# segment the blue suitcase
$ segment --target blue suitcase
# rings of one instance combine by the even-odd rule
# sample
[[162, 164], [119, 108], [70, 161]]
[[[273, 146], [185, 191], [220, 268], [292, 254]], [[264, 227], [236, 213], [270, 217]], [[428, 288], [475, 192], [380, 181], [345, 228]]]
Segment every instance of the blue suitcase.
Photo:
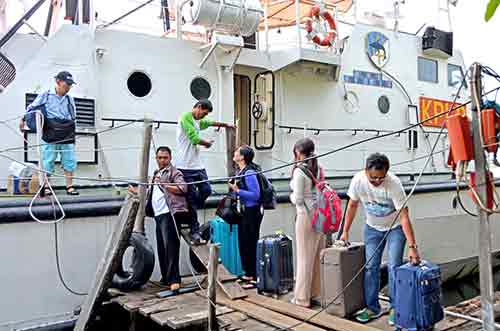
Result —
[[279, 234], [265, 237], [259, 240], [257, 246], [257, 290], [259, 294], [263, 292], [269, 292], [277, 295], [285, 293], [293, 289], [294, 282], [293, 259], [293, 248], [291, 239], [285, 235]]
[[419, 265], [412, 265], [410, 262], [395, 269], [395, 301], [394, 305], [395, 311], [395, 320], [396, 326], [400, 329], [415, 330], [431, 330], [435, 324], [444, 318], [444, 312], [441, 303], [441, 273], [439, 267], [423, 260]]
[[219, 217], [216, 217], [210, 221], [210, 238], [213, 243], [220, 243], [220, 259], [229, 272], [237, 276], [241, 276], [244, 274], [239, 250], [238, 229], [238, 225], [231, 225], [227, 223]]

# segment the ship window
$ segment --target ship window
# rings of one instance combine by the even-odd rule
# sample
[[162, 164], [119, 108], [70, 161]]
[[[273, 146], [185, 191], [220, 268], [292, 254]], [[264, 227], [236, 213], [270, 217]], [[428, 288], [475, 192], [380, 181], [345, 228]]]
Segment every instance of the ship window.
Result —
[[274, 127], [275, 115], [274, 76], [272, 72], [265, 72], [257, 75], [254, 82], [254, 97], [251, 112], [253, 119], [251, 127], [253, 134], [255, 148], [259, 150], [270, 149], [274, 146]]
[[437, 83], [438, 81], [438, 65], [437, 61], [421, 57], [419, 57], [418, 60], [418, 79], [421, 81], [432, 82]]
[[458, 88], [460, 85], [464, 77], [463, 71], [461, 66], [453, 64], [448, 64], [448, 86]]
[[149, 76], [143, 72], [135, 71], [129, 77], [127, 81], [127, 86], [130, 92], [135, 96], [139, 98], [145, 97], [150, 93], [152, 88], [152, 84], [151, 80]]
[[208, 81], [205, 79], [201, 77], [197, 77], [192, 80], [190, 87], [190, 90], [193, 97], [197, 100], [205, 99], [209, 99], [209, 98], [211, 94], [211, 87]]
[[390, 102], [387, 96], [383, 95], [378, 100], [378, 106], [379, 110], [382, 114], [386, 114], [389, 112], [390, 108]]

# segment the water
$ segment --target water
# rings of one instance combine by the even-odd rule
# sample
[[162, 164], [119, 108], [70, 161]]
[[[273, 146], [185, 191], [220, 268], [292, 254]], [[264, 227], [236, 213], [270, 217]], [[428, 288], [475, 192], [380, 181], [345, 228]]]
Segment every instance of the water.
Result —
[[[443, 293], [443, 305], [446, 307], [455, 305], [461, 302], [475, 297], [480, 295], [480, 290], [479, 275], [477, 274], [460, 280], [455, 282], [449, 282], [443, 285], [442, 289]], [[500, 268], [495, 270], [494, 275], [494, 286], [496, 291], [500, 291]]]

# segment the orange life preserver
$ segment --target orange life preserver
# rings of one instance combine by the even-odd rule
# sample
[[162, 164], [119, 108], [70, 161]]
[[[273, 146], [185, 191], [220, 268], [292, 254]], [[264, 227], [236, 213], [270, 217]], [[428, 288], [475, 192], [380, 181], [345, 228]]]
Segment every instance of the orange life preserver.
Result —
[[[323, 46], [331, 47], [333, 45], [333, 41], [336, 35], [336, 24], [334, 20], [332, 15], [326, 10], [321, 11], [320, 6], [315, 4], [310, 10], [306, 22], [306, 30], [308, 34], [308, 38], [318, 45]], [[315, 30], [313, 27], [313, 19], [320, 20], [320, 16], [327, 21], [329, 27], [328, 31], [324, 37], [320, 37], [320, 32]]]

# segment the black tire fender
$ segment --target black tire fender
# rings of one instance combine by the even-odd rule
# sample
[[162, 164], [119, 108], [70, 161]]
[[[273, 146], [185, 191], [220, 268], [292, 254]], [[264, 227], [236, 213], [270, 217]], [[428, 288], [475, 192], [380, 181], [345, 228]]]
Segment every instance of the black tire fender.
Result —
[[125, 291], [128, 291], [137, 289], [144, 285], [150, 278], [154, 270], [155, 260], [154, 250], [144, 234], [133, 232], [130, 238], [128, 245], [134, 249], [132, 257], [132, 262], [129, 268], [125, 269], [123, 266], [123, 260], [121, 260], [118, 266], [118, 269], [112, 280], [112, 287]]

